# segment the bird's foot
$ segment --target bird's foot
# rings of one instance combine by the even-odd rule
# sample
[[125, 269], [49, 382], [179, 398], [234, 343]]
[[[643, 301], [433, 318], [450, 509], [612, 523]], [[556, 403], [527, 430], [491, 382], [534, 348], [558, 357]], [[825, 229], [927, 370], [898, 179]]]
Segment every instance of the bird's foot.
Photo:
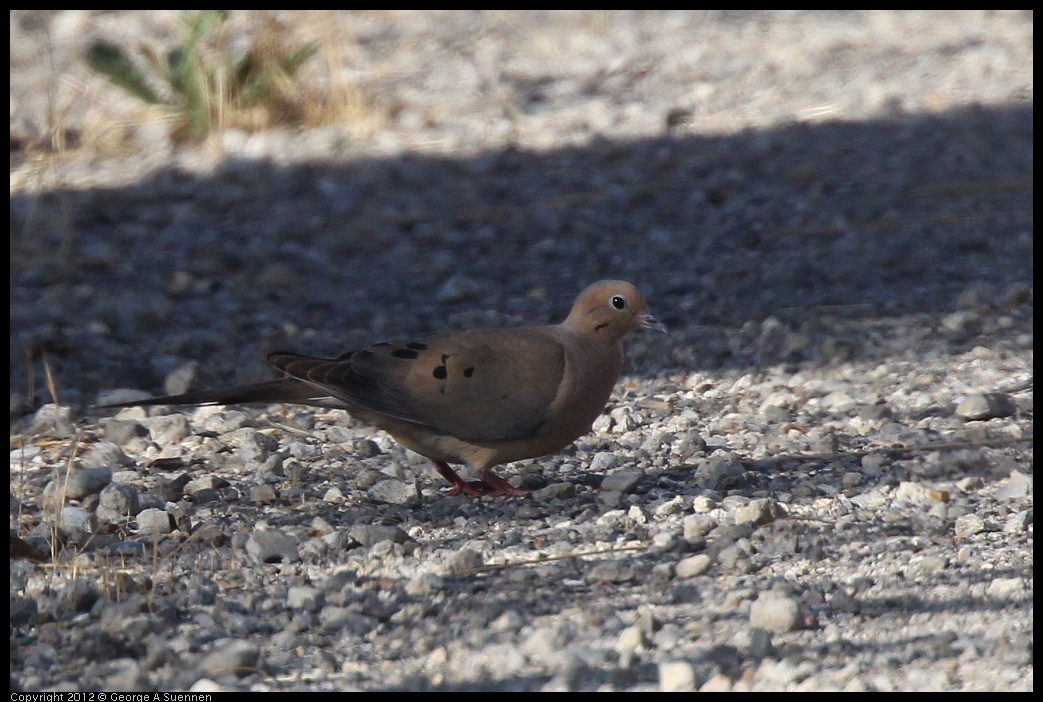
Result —
[[487, 488], [483, 494], [490, 496], [521, 496], [531, 494], [533, 490], [514, 487], [504, 479], [490, 471], [484, 471], [479, 473], [479, 483]]
[[533, 491], [515, 487], [502, 478], [491, 471], [479, 471], [479, 480], [466, 481], [444, 462], [435, 461], [434, 466], [442, 476], [452, 483], [452, 487], [446, 494], [450, 496], [461, 494], [472, 496], [521, 496], [529, 494]]

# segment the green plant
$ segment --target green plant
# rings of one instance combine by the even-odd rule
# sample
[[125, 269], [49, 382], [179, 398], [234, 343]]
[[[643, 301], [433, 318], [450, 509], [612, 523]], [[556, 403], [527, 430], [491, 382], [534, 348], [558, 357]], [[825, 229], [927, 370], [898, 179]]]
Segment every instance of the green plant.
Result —
[[87, 65], [123, 90], [148, 104], [165, 107], [175, 116], [174, 139], [181, 141], [199, 141], [216, 129], [231, 124], [256, 128], [299, 121], [293, 79], [305, 62], [317, 53], [318, 46], [313, 42], [297, 47], [287, 46], [276, 20], [268, 13], [261, 14], [260, 26], [245, 52], [232, 58], [224, 48], [211, 48], [208, 40], [228, 19], [228, 11], [209, 10], [184, 14], [183, 19], [184, 36], [180, 45], [164, 54], [144, 47], [140, 52], [166, 89], [160, 92], [153, 89], [150, 80], [126, 50], [110, 42], [98, 40], [87, 51]]

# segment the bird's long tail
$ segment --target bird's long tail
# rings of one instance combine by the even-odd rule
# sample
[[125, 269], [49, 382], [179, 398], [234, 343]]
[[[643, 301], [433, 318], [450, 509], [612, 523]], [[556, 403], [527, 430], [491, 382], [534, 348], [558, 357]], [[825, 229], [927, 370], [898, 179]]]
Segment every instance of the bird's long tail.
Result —
[[286, 378], [278, 380], [225, 388], [194, 391], [182, 394], [124, 402], [95, 405], [99, 409], [106, 409], [139, 406], [162, 405], [228, 405], [252, 403], [286, 403], [325, 406], [339, 406], [332, 398], [313, 387], [292, 378]]

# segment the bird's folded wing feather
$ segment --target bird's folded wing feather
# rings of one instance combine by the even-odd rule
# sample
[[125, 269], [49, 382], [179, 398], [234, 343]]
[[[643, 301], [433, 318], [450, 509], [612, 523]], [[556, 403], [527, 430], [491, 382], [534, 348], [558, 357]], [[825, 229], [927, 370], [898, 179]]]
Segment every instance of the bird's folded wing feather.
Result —
[[403, 342], [377, 344], [331, 360], [281, 353], [270, 354], [269, 361], [280, 370], [344, 401], [398, 419], [430, 427], [435, 431], [470, 441], [500, 441], [526, 438], [537, 434], [548, 420], [565, 378], [567, 366], [565, 350], [550, 327], [540, 328], [462, 331]]

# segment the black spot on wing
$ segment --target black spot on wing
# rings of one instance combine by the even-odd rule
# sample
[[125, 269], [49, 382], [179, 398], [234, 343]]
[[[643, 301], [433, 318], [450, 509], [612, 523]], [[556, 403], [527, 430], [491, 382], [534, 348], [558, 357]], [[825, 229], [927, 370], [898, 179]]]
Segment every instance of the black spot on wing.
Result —
[[[449, 358], [449, 354], [443, 354], [441, 357], [441, 365], [434, 368], [432, 372], [433, 377], [440, 380], [444, 380], [448, 378], [448, 371], [447, 362]], [[444, 394], [445, 392], [445, 386], [442, 386], [439, 391]]]
[[414, 350], [406, 348], [399, 348], [392, 351], [391, 355], [396, 358], [413, 360], [418, 358], [418, 352]]
[[406, 344], [406, 348], [417, 351], [421, 351], [429, 349], [429, 345], [421, 342], [410, 342]]
[[474, 373], [474, 367], [469, 367], [464, 369], [464, 376], [468, 378], [472, 377]]

